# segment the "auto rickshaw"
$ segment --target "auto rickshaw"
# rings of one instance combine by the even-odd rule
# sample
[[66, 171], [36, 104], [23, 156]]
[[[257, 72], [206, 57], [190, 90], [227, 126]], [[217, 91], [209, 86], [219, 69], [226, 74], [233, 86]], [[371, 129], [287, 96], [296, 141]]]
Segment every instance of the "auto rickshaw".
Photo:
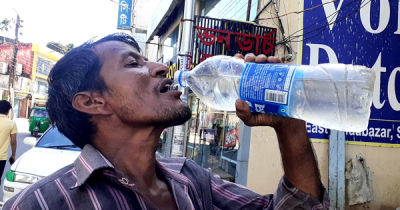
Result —
[[31, 111], [31, 114], [29, 120], [29, 130], [33, 136], [37, 137], [39, 133], [43, 133], [48, 129], [50, 125], [50, 121], [48, 113], [45, 108], [39, 107], [33, 107]]

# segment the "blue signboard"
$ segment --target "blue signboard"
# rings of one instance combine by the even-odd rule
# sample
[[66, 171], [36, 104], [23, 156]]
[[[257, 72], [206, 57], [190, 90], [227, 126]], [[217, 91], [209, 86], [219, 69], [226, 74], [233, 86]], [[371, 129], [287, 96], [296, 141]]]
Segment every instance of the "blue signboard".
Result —
[[132, 9], [132, 0], [119, 0], [118, 15], [118, 21], [117, 28], [120, 29], [130, 29], [131, 25]]
[[[315, 65], [319, 63], [340, 63], [362, 65], [372, 68], [376, 73], [376, 77], [373, 101], [368, 129], [363, 132], [357, 133], [345, 132], [347, 143], [354, 144], [400, 147], [400, 20], [400, 2], [392, 0], [354, 0], [350, 1], [340, 0], [333, 3], [329, 0], [304, 0], [304, 9], [314, 8], [303, 13], [303, 40], [301, 46], [301, 63]], [[328, 139], [329, 130], [307, 123], [307, 129], [311, 139]]]

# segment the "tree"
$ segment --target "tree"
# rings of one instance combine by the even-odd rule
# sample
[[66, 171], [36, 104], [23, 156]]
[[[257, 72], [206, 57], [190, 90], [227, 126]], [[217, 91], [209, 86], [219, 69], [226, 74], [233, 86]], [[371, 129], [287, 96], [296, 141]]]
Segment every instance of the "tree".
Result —
[[11, 20], [10, 20], [6, 18], [0, 22], [0, 31], [7, 31], [8, 33], [9, 29], [11, 29]]
[[[6, 18], [0, 22], [0, 31], [6, 31], [8, 32], [11, 28], [11, 20], [10, 20]], [[7, 37], [3, 36], [3, 43], [5, 43], [6, 38]]]
[[70, 43], [71, 44], [64, 45], [58, 42], [50, 41], [52, 42], [48, 42], [46, 46], [51, 49], [62, 54], [66, 54], [67, 53], [74, 48], [74, 44]]

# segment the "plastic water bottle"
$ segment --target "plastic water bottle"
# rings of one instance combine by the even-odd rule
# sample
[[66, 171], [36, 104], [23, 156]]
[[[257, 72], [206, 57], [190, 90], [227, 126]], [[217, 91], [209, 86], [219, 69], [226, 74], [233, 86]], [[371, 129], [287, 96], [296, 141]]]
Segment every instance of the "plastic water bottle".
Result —
[[367, 129], [372, 101], [375, 77], [375, 73], [372, 69], [362, 66], [339, 64], [321, 64], [317, 66], [265, 63], [246, 63], [241, 59], [225, 56], [215, 56], [206, 60], [190, 71], [179, 71], [175, 73], [174, 82], [183, 87], [189, 86], [198, 97], [208, 106], [215, 109], [230, 111], [235, 111], [235, 101], [239, 98], [245, 100], [249, 105], [252, 112], [266, 113], [301, 119], [319, 126], [342, 131], [359, 132]]

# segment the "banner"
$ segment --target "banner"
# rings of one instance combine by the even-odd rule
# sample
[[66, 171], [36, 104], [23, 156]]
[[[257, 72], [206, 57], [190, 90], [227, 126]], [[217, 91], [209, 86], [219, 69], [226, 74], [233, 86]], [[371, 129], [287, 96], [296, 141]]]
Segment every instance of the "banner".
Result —
[[204, 136], [203, 141], [205, 141], [209, 143], [215, 143], [215, 130], [213, 129], [204, 129]]
[[238, 128], [231, 130], [227, 132], [226, 133], [226, 137], [224, 145], [224, 148], [227, 148], [225, 149], [230, 150], [234, 148], [235, 147], [238, 140]]
[[118, 20], [117, 29], [125, 29], [129, 30], [131, 26], [132, 8], [132, 0], [121, 0], [119, 1], [118, 14]]
[[[368, 129], [363, 132], [355, 133], [345, 132], [347, 143], [353, 144], [400, 147], [400, 61], [399, 57], [400, 51], [400, 21], [399, 12], [400, 8], [399, 1], [385, 0], [361, 0], [349, 1], [339, 0], [330, 4], [331, 0], [316, 0], [312, 1], [304, 0], [304, 10], [311, 9], [303, 13], [303, 39], [300, 45], [302, 55], [300, 63], [309, 65], [316, 65], [320, 63], [341, 63], [368, 66], [376, 72], [376, 77], [373, 101]], [[307, 129], [311, 139], [329, 139], [329, 130], [307, 123]]]

